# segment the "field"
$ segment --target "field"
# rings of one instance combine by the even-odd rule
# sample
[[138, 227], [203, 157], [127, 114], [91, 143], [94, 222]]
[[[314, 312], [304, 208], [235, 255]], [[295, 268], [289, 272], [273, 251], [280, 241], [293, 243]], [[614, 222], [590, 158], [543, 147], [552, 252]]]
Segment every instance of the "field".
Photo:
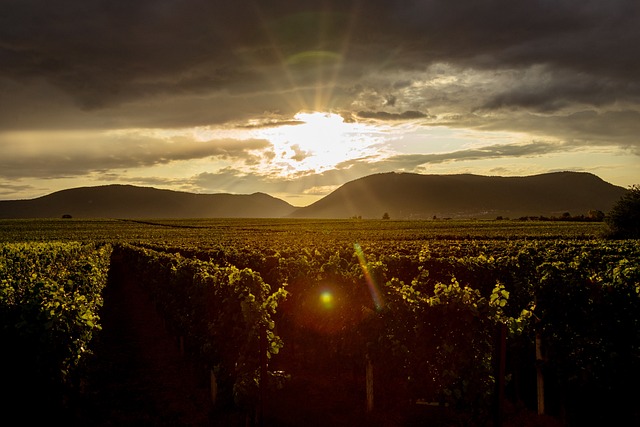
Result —
[[[526, 221], [240, 220], [50, 220], [0, 220], [3, 341], [28, 343], [24, 351], [2, 360], [5, 369], [28, 370], [31, 383], [52, 395], [25, 402], [31, 389], [26, 387], [13, 405], [40, 405], [58, 412], [69, 425], [365, 425], [382, 426], [440, 425], [583, 425], [587, 421], [630, 423], [638, 421], [636, 385], [640, 375], [640, 242], [632, 240], [604, 240], [605, 224], [596, 222]], [[53, 347], [60, 355], [58, 365], [34, 368], [46, 356], [34, 355], [41, 342], [69, 343]], [[24, 329], [25, 321], [44, 326]], [[21, 377], [16, 375], [11, 386], [18, 387]]]
[[230, 241], [235, 244], [246, 240], [248, 244], [254, 244], [264, 236], [268, 239], [283, 240], [304, 237], [330, 239], [334, 241], [417, 241], [435, 239], [530, 239], [599, 238], [607, 228], [602, 222], [531, 221], [455, 220], [415, 221], [338, 220], [226, 219], [159, 220], [124, 220], [106, 219], [102, 220], [52, 219], [0, 220], [0, 242], [45, 241], [98, 241], [115, 243], [124, 242], [167, 242], [173, 244], [188, 244], [196, 247], [209, 246]]

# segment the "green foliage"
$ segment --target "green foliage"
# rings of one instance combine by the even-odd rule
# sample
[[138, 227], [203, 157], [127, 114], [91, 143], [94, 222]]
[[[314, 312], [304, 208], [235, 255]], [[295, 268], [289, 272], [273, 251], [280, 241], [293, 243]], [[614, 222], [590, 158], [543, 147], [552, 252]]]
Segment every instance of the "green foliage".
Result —
[[[591, 389], [602, 393], [604, 385], [598, 378], [607, 377], [609, 386], [627, 383], [627, 378], [615, 369], [598, 345], [606, 343], [611, 354], [623, 355], [632, 372], [639, 368], [634, 358], [640, 353], [639, 339], [635, 336], [630, 340], [612, 339], [608, 331], [625, 329], [638, 321], [633, 309], [638, 299], [638, 264], [640, 249], [633, 241], [608, 242], [580, 239], [495, 240], [489, 239], [368, 240], [360, 245], [361, 254], [343, 241], [307, 239], [270, 241], [266, 244], [217, 247], [210, 253], [205, 249], [191, 253], [201, 259], [220, 259], [242, 268], [249, 268], [269, 278], [268, 284], [287, 283], [288, 299], [273, 315], [288, 358], [292, 342], [297, 347], [296, 362], [317, 370], [345, 364], [345, 360], [363, 360], [368, 352], [381, 372], [379, 382], [387, 384], [397, 397], [430, 398], [445, 401], [474, 417], [486, 416], [492, 395], [494, 336], [498, 324], [506, 324], [509, 331], [509, 350], [517, 360], [527, 361], [534, 353], [533, 343], [536, 328], [542, 328], [546, 354], [555, 356], [544, 367], [556, 380], [549, 381], [550, 387], [559, 390], [574, 386], [573, 378], [580, 376]], [[319, 290], [330, 288], [335, 298], [332, 311], [319, 311], [315, 303]], [[377, 286], [386, 302], [379, 311], [369, 291], [370, 284]], [[533, 364], [516, 366], [509, 375], [532, 375]], [[583, 374], [593, 370], [597, 363], [601, 371], [596, 376]], [[623, 310], [614, 315], [601, 314], [614, 307]], [[359, 255], [367, 256], [364, 263]]]
[[629, 191], [624, 195], [620, 199], [608, 214], [605, 219], [609, 227], [613, 237], [622, 238], [640, 238], [640, 186], [635, 185], [630, 187]]
[[[460, 416], [461, 425], [481, 425], [486, 422], [494, 395], [497, 328], [508, 326], [507, 353], [507, 374], [511, 400], [524, 397], [526, 405], [535, 410], [529, 378], [535, 378], [535, 335], [542, 336], [549, 411], [559, 415], [561, 406], [569, 418], [586, 414], [581, 421], [600, 420], [604, 413], [629, 413], [634, 399], [622, 391], [634, 387], [640, 376], [640, 248], [635, 240], [604, 241], [594, 238], [602, 229], [595, 223], [524, 223], [508, 221], [475, 222], [329, 221], [175, 221], [152, 224], [127, 224], [119, 231], [141, 241], [116, 245], [111, 268], [146, 288], [173, 334], [183, 336], [187, 349], [216, 373], [222, 395], [246, 409], [255, 406], [260, 385], [260, 364], [267, 360], [269, 382], [295, 375], [347, 378], [361, 376], [368, 356], [374, 363], [377, 405], [391, 407], [420, 398], [449, 404]], [[18, 286], [6, 286], [8, 276], [1, 276], [0, 299], [13, 308], [27, 290], [48, 289], [50, 304], [43, 306], [48, 316], [64, 309], [89, 325], [98, 321], [82, 310], [83, 299], [69, 298], [72, 289], [88, 289], [87, 273], [75, 266], [64, 280], [46, 281], [72, 264], [63, 257], [51, 263], [47, 274], [30, 280], [34, 256], [15, 255], [9, 267], [13, 275], [27, 278]], [[73, 220], [56, 224], [68, 233]], [[22, 308], [40, 314], [40, 304]], [[22, 327], [32, 328], [39, 323], [27, 322]]]
[[[448, 284], [438, 283], [429, 291], [420, 291], [421, 284], [415, 280], [411, 285], [406, 285], [396, 279], [389, 282], [390, 309], [385, 315], [385, 339], [378, 341], [377, 357], [385, 366], [404, 367], [403, 375], [408, 379], [407, 387], [411, 399], [425, 398], [449, 405], [461, 414], [466, 414], [474, 421], [488, 420], [494, 388], [494, 341], [500, 324], [510, 324], [513, 335], [520, 334], [531, 317], [531, 311], [524, 310], [517, 318], [506, 316], [505, 309], [509, 300], [509, 293], [500, 283], [495, 286], [489, 298], [483, 297], [477, 289], [462, 285], [453, 277]], [[389, 360], [388, 355], [396, 355], [396, 361]]]
[[[260, 274], [251, 269], [219, 264], [129, 245], [118, 245], [114, 250], [120, 272], [139, 282], [152, 296], [160, 312], [175, 335], [182, 336], [193, 355], [216, 373], [222, 393], [241, 407], [252, 408], [257, 403], [261, 363], [265, 363], [280, 351], [283, 345], [281, 338], [275, 333], [276, 324], [272, 317], [281, 301], [285, 299], [288, 293], [283, 284], [274, 291], [263, 280]], [[263, 350], [260, 344], [261, 337], [266, 343]]]
[[102, 305], [102, 292], [107, 280], [108, 259], [112, 248], [108, 246], [74, 243], [23, 243], [0, 245], [0, 339], [3, 343], [2, 365], [11, 371], [4, 385], [15, 388], [14, 395], [20, 396], [19, 390], [27, 394], [45, 395], [53, 389], [64, 389], [75, 386], [84, 361], [91, 352], [92, 341], [96, 332], [100, 330], [99, 310]]
[[536, 287], [537, 306], [535, 310], [538, 321], [536, 328], [542, 335], [546, 359], [545, 370], [556, 382], [549, 385], [558, 389], [566, 408], [573, 414], [580, 414], [582, 424], [597, 419], [596, 407], [604, 407], [613, 412], [629, 411], [618, 407], [623, 402], [628, 402], [629, 395], [621, 391], [634, 387], [640, 377], [640, 317], [640, 299], [638, 293], [638, 246], [631, 244], [619, 246], [619, 256], [612, 256], [612, 248], [603, 247], [593, 252], [582, 251], [572, 256], [564, 256], [566, 252], [547, 257], [556, 260], [543, 262], [538, 268], [539, 281]]

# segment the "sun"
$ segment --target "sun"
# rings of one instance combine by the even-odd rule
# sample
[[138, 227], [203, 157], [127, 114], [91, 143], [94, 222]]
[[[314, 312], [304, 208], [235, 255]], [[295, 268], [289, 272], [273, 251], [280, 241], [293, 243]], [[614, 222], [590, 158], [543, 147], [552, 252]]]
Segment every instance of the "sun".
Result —
[[308, 153], [308, 163], [318, 166], [332, 166], [343, 159], [347, 158], [354, 148], [351, 139], [357, 136], [351, 126], [339, 115], [330, 113], [298, 113], [294, 118], [302, 123], [289, 129], [289, 137], [302, 154]]
[[273, 145], [275, 156], [272, 160], [272, 164], [283, 166], [291, 172], [311, 171], [318, 172], [333, 168], [343, 162], [372, 155], [382, 136], [380, 129], [368, 124], [347, 121], [339, 114], [328, 112], [299, 112], [293, 118], [295, 124], [291, 124], [259, 130], [256, 136], [269, 140]]

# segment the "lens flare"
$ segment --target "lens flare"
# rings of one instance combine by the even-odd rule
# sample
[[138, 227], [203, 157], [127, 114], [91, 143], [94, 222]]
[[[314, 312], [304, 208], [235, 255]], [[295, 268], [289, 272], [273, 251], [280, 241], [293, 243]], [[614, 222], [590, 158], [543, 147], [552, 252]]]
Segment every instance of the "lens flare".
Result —
[[334, 304], [334, 296], [332, 292], [328, 290], [325, 290], [320, 293], [320, 302], [323, 307], [327, 309], [329, 309], [333, 308]]
[[384, 306], [384, 302], [380, 290], [371, 274], [368, 262], [367, 262], [363, 251], [361, 247], [358, 243], [355, 243], [354, 246], [357, 258], [361, 267], [370, 293], [375, 306], [378, 311]]

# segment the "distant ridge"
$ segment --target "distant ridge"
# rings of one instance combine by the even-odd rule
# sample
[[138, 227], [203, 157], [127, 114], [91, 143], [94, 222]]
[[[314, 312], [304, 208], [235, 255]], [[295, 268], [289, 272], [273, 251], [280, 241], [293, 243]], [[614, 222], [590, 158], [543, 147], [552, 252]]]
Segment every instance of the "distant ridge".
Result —
[[217, 194], [199, 194], [128, 185], [105, 185], [107, 186], [83, 187], [64, 190], [31, 200], [0, 201], [0, 218], [59, 218], [66, 214], [76, 218], [234, 218], [251, 217], [256, 218], [283, 217], [297, 209], [286, 202], [263, 193], [256, 193], [249, 195]]
[[469, 174], [449, 175], [425, 175], [393, 172], [372, 175], [347, 183], [322, 199], [308, 206], [292, 212], [291, 216], [301, 218], [345, 218], [357, 216], [364, 218], [381, 218], [385, 212], [393, 219], [426, 219], [434, 217], [467, 218], [495, 218], [499, 216], [515, 218], [526, 216], [560, 216], [566, 212], [575, 215], [586, 214], [591, 210], [599, 210], [606, 213], [627, 190], [609, 183], [590, 173], [572, 172], [560, 172], [521, 177], [482, 176]]
[[66, 214], [78, 218], [315, 218], [341, 219], [355, 217], [379, 219], [386, 213], [393, 219], [470, 218], [483, 218], [535, 216], [560, 216], [566, 212], [575, 215], [586, 214], [593, 209], [607, 213], [627, 190], [609, 183], [590, 173], [572, 172], [560, 172], [521, 177], [482, 176], [469, 174], [449, 175], [426, 175], [392, 172], [372, 175], [346, 183], [330, 194], [307, 207], [297, 208], [284, 201], [263, 193], [244, 195], [222, 194], [200, 194], [127, 185], [112, 185], [67, 189], [34, 199], [26, 200], [0, 201], [0, 218], [59, 218]]

